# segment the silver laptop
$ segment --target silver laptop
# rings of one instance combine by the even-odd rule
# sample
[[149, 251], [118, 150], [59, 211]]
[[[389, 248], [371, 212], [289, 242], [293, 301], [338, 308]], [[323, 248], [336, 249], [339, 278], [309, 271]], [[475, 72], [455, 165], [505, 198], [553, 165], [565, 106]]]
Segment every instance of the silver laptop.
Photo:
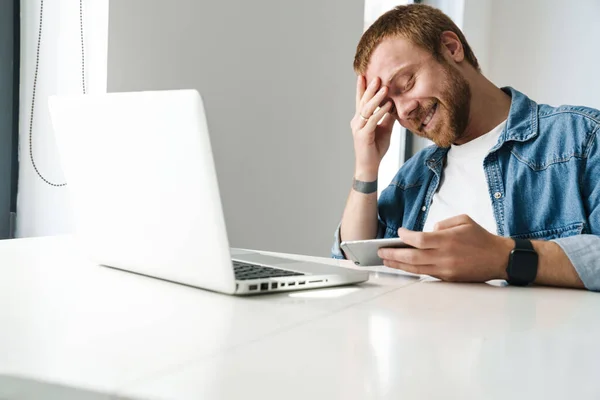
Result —
[[80, 243], [91, 259], [98, 264], [219, 292], [239, 295], [307, 289], [363, 282], [369, 278], [367, 272], [264, 255], [254, 251], [230, 249], [228, 241], [203, 104], [200, 96], [196, 90], [179, 90], [50, 97], [50, 110], [62, 167], [67, 181]]

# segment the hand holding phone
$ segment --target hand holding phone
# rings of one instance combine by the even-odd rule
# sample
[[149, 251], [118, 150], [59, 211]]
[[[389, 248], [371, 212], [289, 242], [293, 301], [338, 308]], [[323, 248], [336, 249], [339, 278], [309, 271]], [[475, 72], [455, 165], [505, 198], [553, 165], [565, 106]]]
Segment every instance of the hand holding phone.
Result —
[[410, 248], [414, 247], [405, 243], [399, 238], [390, 238], [388, 239], [376, 239], [352, 241], [345, 241], [341, 243], [341, 248], [345, 253], [356, 265], [363, 266], [378, 266], [383, 265], [383, 260], [376, 254], [380, 248]]

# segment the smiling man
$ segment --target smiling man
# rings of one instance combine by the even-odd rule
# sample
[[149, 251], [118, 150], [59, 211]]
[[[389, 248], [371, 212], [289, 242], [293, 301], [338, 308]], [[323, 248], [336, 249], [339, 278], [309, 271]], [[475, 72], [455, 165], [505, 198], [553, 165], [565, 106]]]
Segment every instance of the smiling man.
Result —
[[[475, 56], [461, 31], [446, 15], [432, 7], [414, 4], [395, 8], [382, 16], [362, 35], [353, 64], [357, 74], [356, 113], [351, 122], [355, 153], [354, 181], [332, 251], [335, 258], [344, 258], [339, 241], [400, 237], [415, 248], [379, 250], [386, 266], [419, 274], [426, 274], [448, 281], [483, 282], [494, 279], [504, 279], [515, 285], [539, 284], [600, 290], [600, 191], [600, 158], [599, 145], [600, 111], [578, 106], [553, 107], [536, 103], [512, 87], [498, 88], [481, 73]], [[389, 147], [392, 128], [395, 120], [414, 133], [432, 140], [436, 144], [419, 152], [404, 164], [377, 201], [377, 180], [379, 165]]]

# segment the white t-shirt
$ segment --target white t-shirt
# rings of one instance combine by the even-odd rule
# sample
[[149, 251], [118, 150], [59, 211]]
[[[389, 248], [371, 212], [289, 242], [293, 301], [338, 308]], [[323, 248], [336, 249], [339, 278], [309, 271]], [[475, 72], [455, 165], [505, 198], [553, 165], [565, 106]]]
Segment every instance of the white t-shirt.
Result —
[[442, 177], [438, 191], [434, 194], [423, 230], [427, 232], [433, 231], [434, 223], [462, 214], [466, 214], [477, 223], [491, 233], [497, 234], [497, 228], [486, 178], [483, 166], [483, 160], [497, 143], [500, 135], [506, 124], [506, 120], [489, 132], [460, 146], [452, 145], [447, 154], [446, 164], [443, 170]]

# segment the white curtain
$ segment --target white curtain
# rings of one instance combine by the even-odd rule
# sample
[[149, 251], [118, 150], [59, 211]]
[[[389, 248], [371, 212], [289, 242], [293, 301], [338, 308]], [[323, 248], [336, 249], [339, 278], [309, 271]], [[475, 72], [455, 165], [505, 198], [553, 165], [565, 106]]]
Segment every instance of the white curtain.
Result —
[[[59, 186], [65, 182], [59, 161], [47, 105], [48, 95], [82, 93], [85, 84], [86, 93], [106, 92], [108, 27], [108, 0], [21, 0], [21, 47], [20, 108], [19, 125], [20, 133], [19, 156], [19, 181], [17, 211], [17, 237], [42, 236], [69, 233], [73, 231], [73, 226], [68, 198], [68, 186]], [[52, 186], [40, 178], [34, 168], [30, 156], [30, 129], [32, 136], [34, 161], [40, 174], [49, 182], [57, 186]], [[33, 99], [33, 117], [32, 121], [32, 103]], [[33, 96], [35, 83], [35, 99]]]

